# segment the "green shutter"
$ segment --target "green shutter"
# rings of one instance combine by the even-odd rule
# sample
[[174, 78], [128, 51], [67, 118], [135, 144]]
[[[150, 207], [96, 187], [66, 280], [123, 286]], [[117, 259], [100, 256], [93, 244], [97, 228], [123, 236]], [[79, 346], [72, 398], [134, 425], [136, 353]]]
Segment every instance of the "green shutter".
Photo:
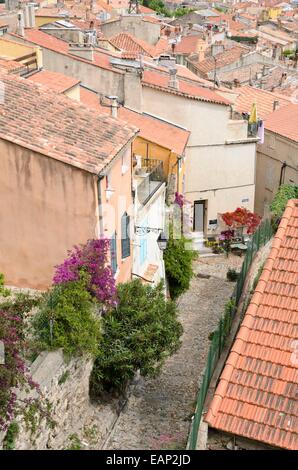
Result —
[[122, 259], [126, 258], [130, 256], [130, 243], [129, 230], [130, 230], [129, 226], [130, 222], [130, 217], [126, 214], [128, 213], [124, 213], [121, 219], [121, 243]]

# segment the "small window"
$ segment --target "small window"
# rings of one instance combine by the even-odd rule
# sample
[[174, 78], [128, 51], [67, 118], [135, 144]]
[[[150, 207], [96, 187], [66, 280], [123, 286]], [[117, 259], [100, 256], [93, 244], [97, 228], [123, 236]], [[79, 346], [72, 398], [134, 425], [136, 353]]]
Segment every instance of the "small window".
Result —
[[111, 264], [111, 269], [114, 276], [117, 271], [117, 243], [116, 232], [112, 235], [110, 243], [110, 250]]
[[130, 238], [129, 234], [130, 226], [130, 218], [127, 214], [125, 211], [121, 219], [121, 255], [122, 259], [126, 258], [130, 256]]
[[114, 193], [114, 189], [113, 191], [111, 181], [111, 176], [109, 172], [106, 176], [106, 192], [105, 190], [106, 195], [106, 199], [109, 200], [113, 194]]

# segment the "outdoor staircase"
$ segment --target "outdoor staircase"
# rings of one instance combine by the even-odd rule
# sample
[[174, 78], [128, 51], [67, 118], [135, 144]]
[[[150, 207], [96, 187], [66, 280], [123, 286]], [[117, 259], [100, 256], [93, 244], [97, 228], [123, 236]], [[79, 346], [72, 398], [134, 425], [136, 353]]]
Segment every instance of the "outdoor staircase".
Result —
[[197, 251], [200, 253], [210, 253], [213, 251], [209, 248], [204, 246], [204, 233], [202, 232], [192, 232], [191, 235], [192, 242], [192, 246], [193, 250]]

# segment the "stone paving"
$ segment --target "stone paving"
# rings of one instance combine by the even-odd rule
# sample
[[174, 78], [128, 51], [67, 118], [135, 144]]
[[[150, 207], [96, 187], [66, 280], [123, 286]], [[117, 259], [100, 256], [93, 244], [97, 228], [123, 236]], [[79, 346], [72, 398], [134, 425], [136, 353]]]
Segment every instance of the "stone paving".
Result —
[[139, 449], [181, 449], [185, 448], [190, 426], [190, 420], [194, 410], [198, 386], [205, 364], [209, 346], [208, 336], [216, 327], [224, 306], [232, 292], [234, 284], [226, 281], [226, 272], [229, 267], [240, 268], [243, 259], [233, 256], [227, 257], [219, 256], [201, 258], [195, 262], [194, 270], [199, 276], [210, 275], [209, 278], [194, 276], [189, 291], [180, 298], [179, 304], [180, 320], [183, 325], [184, 330], [181, 349], [167, 360], [159, 377], [154, 379], [140, 378], [134, 388], [126, 406], [121, 414], [115, 427], [105, 446], [106, 449], [120, 449], [124, 450]]

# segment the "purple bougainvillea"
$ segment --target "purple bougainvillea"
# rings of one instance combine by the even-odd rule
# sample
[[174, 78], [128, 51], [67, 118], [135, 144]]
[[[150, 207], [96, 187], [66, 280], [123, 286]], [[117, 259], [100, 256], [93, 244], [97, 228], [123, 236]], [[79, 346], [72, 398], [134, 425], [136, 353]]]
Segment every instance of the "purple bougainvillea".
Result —
[[85, 245], [76, 246], [69, 252], [68, 256], [61, 265], [56, 266], [56, 271], [53, 280], [55, 285], [77, 280], [79, 279], [81, 271], [85, 271], [89, 275], [89, 279], [87, 283], [87, 290], [99, 301], [107, 305], [114, 306], [117, 304], [116, 286], [108, 258], [109, 258], [110, 240], [102, 238], [89, 240]]
[[17, 399], [16, 388], [25, 390], [32, 389], [40, 390], [38, 385], [32, 380], [24, 360], [21, 355], [24, 345], [22, 330], [22, 318], [4, 311], [0, 311], [0, 338], [3, 343], [5, 352], [4, 363], [0, 365], [0, 430], [5, 431], [11, 421], [15, 416], [17, 405]]
[[178, 193], [179, 192], [175, 192], [175, 199], [174, 203], [175, 203], [181, 208], [183, 207], [184, 203], [184, 197], [183, 195]]
[[234, 230], [225, 230], [220, 233], [219, 238], [220, 241], [231, 241], [234, 236]]

